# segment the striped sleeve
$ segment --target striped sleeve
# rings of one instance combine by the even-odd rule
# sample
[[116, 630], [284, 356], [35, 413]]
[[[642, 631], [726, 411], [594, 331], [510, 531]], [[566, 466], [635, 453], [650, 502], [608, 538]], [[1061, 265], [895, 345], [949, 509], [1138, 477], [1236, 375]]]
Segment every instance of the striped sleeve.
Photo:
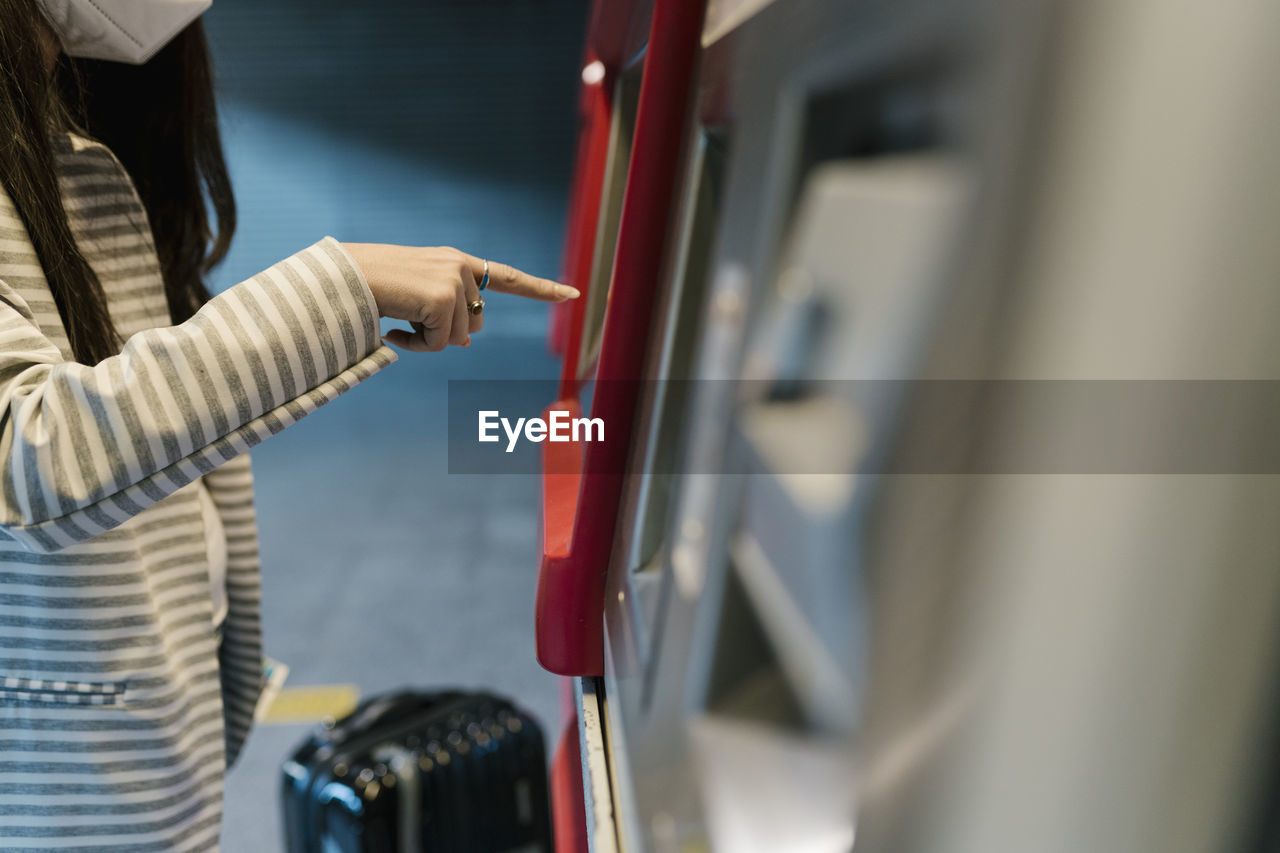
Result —
[[53, 552], [109, 530], [326, 403], [395, 360], [394, 352], [380, 344], [377, 310], [360, 270], [337, 241], [328, 238], [213, 298], [184, 324], [146, 330], [129, 338], [120, 354], [91, 367], [63, 360], [56, 346], [43, 336], [30, 309], [15, 289], [0, 283], [0, 528], [34, 552]]

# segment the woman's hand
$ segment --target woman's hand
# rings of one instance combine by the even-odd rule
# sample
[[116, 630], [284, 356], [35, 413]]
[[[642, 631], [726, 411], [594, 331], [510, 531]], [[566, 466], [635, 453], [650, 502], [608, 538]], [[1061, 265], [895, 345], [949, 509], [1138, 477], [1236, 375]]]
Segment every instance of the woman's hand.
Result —
[[[381, 316], [410, 322], [415, 330], [393, 329], [385, 336], [388, 342], [411, 351], [441, 351], [448, 345], [465, 346], [470, 345], [470, 335], [483, 328], [483, 314], [471, 315], [467, 306], [481, 298], [477, 283], [484, 275], [484, 261], [449, 247], [412, 247], [383, 244], [342, 243], [364, 274]], [[575, 288], [527, 274], [504, 264], [490, 261], [489, 267], [490, 282], [487, 289], [548, 302], [562, 302], [580, 296]]]

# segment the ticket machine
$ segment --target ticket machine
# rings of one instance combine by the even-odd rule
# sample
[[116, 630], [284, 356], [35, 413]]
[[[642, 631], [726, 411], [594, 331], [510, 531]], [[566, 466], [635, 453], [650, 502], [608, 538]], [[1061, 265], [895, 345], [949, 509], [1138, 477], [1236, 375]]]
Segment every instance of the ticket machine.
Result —
[[1269, 106], [1280, 23], [1273, 4], [1249, 0], [1176, 11], [1159, 2], [742, 0], [609, 5], [629, 46], [607, 70], [609, 139], [581, 160], [568, 267], [587, 294], [556, 338], [565, 355], [559, 405], [607, 412], [626, 433], [607, 459], [586, 448], [547, 444], [538, 636], [540, 660], [574, 679], [579, 778], [562, 786], [556, 809], [578, 808], [576, 842], [594, 850], [727, 851], [1258, 850], [1273, 842], [1280, 637], [1280, 497], [1267, 419], [1248, 406], [1215, 410], [1231, 434], [1231, 457], [1194, 454], [1168, 408], [1129, 409], [1147, 462], [1126, 467], [1082, 437], [1079, 400], [1122, 387], [1192, 394], [1219, 381], [1273, 383], [1280, 364], [1276, 242], [1267, 224], [1280, 221], [1280, 114]]

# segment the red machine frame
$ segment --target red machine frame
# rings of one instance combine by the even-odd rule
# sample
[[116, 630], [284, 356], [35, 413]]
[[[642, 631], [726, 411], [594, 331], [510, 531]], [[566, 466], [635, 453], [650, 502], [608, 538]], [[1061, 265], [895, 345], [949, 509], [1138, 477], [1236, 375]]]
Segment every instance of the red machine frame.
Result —
[[[602, 419], [610, 433], [608, 443], [546, 443], [543, 452], [541, 555], [535, 626], [538, 661], [548, 670], [562, 675], [583, 676], [603, 674], [603, 597], [636, 406], [635, 381], [641, 378], [651, 325], [654, 288], [659, 275], [676, 182], [704, 4], [687, 0], [655, 0], [649, 24], [637, 113], [604, 323], [590, 416]], [[591, 271], [613, 100], [613, 85], [626, 60], [627, 36], [643, 4], [599, 0], [594, 7], [588, 38], [587, 62], [602, 62], [604, 73], [598, 83], [585, 80], [580, 103], [583, 115], [565, 260], [567, 281], [584, 290]], [[564, 354], [558, 399], [549, 408], [580, 415], [582, 382], [578, 353], [585, 320], [585, 298], [574, 302], [562, 340], [552, 341]]]

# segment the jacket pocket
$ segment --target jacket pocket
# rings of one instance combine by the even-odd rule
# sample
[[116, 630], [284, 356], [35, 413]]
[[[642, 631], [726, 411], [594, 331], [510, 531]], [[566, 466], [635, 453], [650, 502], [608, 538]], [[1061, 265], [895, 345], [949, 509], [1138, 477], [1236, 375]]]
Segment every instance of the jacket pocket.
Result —
[[117, 705], [122, 702], [126, 686], [124, 682], [93, 682], [41, 679], [11, 676], [0, 676], [0, 703], [7, 704], [19, 703], [24, 704], [103, 707]]

